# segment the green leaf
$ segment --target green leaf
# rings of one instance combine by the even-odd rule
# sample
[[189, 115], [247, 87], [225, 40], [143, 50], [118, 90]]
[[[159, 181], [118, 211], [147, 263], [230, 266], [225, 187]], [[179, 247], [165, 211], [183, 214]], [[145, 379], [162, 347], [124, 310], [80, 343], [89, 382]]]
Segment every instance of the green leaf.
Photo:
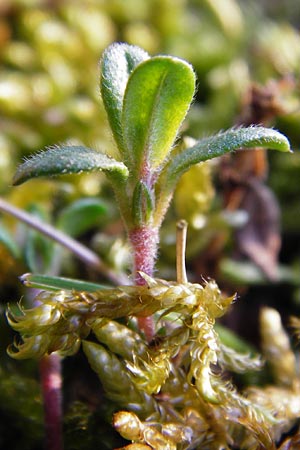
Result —
[[110, 352], [103, 346], [90, 341], [82, 340], [82, 347], [85, 354], [91, 367], [96, 373], [101, 381], [104, 389], [109, 398], [124, 404], [127, 398], [128, 403], [133, 402], [140, 399], [139, 393], [136, 390], [126, 370], [125, 365], [121, 362], [117, 356]]
[[291, 151], [289, 142], [287, 138], [279, 132], [273, 129], [256, 126], [250, 126], [252, 127], [231, 129], [214, 136], [201, 139], [196, 144], [189, 148], [182, 151], [172, 158], [162, 171], [156, 183], [156, 207], [154, 221], [155, 225], [159, 226], [167, 209], [177, 183], [180, 177], [193, 165], [225, 154], [240, 149], [252, 148], [256, 147], [274, 149], [286, 152]]
[[253, 355], [257, 353], [257, 351], [254, 346], [249, 343], [241, 338], [230, 329], [221, 324], [218, 323], [214, 325], [219, 337], [222, 344], [233, 349], [238, 352], [251, 354]]
[[24, 250], [24, 256], [25, 262], [29, 269], [33, 271], [46, 271], [49, 269], [53, 254], [53, 243], [48, 239], [39, 233], [33, 230], [28, 230], [28, 233], [26, 237], [26, 242]]
[[[224, 279], [238, 286], [245, 286], [270, 285], [270, 281], [262, 271], [261, 269], [251, 262], [245, 261], [237, 261], [227, 258], [225, 258], [220, 261], [220, 273]], [[299, 269], [279, 264], [277, 268], [278, 275], [277, 279], [272, 284], [284, 284], [284, 283], [296, 286], [300, 286]]]
[[279, 132], [273, 129], [256, 126], [251, 126], [253, 127], [232, 129], [214, 136], [202, 139], [193, 146], [187, 149], [172, 159], [167, 169], [167, 179], [174, 180], [180, 176], [193, 165], [225, 154], [240, 149], [260, 147], [278, 150], [286, 152], [291, 151], [289, 142], [287, 138]]
[[124, 325], [116, 321], [101, 318], [95, 320], [91, 323], [91, 327], [94, 334], [100, 343], [105, 345], [110, 351], [120, 356], [128, 361], [134, 361], [137, 356], [142, 358], [148, 356], [149, 350], [143, 338], [136, 332], [128, 327], [128, 324]]
[[177, 135], [179, 127], [187, 112], [193, 97], [195, 86], [195, 77], [192, 67], [184, 61], [176, 58], [165, 56], [156, 56], [138, 65], [129, 78], [124, 98], [122, 121], [123, 136], [129, 161], [133, 169], [138, 171], [143, 169], [156, 168], [161, 164], [167, 156]]
[[148, 222], [151, 216], [153, 209], [154, 205], [153, 196], [146, 185], [146, 184], [141, 181], [139, 181], [136, 186], [133, 194], [132, 205], [132, 210], [133, 220], [135, 225], [139, 226]]
[[107, 207], [103, 202], [96, 198], [84, 198], [76, 201], [62, 211], [61, 211], [57, 225], [61, 229], [65, 231], [69, 235], [75, 237], [80, 235], [88, 230], [94, 226], [99, 226], [100, 217], [103, 217], [107, 211]]
[[122, 135], [121, 120], [123, 105], [123, 99], [128, 79], [135, 67], [143, 61], [149, 58], [149, 55], [141, 48], [123, 43], [114, 43], [106, 49], [103, 55], [101, 65], [102, 73], [101, 71], [100, 88], [103, 101], [114, 137], [122, 154], [123, 151], [123, 142]]
[[[24, 256], [25, 262], [30, 271], [37, 272], [46, 272], [49, 268], [53, 258], [54, 254], [54, 248], [53, 241], [47, 237], [35, 230], [31, 228], [26, 227], [26, 233], [24, 245]], [[48, 218], [44, 211], [40, 207], [36, 206], [32, 206], [30, 209], [30, 213], [39, 220], [46, 222]]]
[[0, 243], [2, 243], [9, 251], [13, 257], [18, 258], [20, 257], [20, 251], [16, 243], [13, 239], [10, 233], [3, 224], [0, 224]]
[[106, 171], [122, 179], [128, 178], [128, 169], [124, 164], [111, 158], [106, 155], [89, 148], [81, 146], [63, 146], [49, 149], [34, 155], [23, 163], [18, 169], [13, 179], [13, 184], [18, 185], [32, 178], [44, 176], [49, 176], [69, 174], [73, 174], [98, 170]]
[[69, 290], [82, 291], [94, 292], [105, 289], [110, 288], [107, 286], [87, 281], [61, 277], [50, 276], [39, 274], [34, 274], [28, 273], [20, 276], [20, 281], [27, 287], [51, 291]]
[[84, 340], [83, 339], [82, 346], [83, 351], [86, 356], [91, 367], [97, 374], [101, 382], [107, 397], [117, 403], [119, 407], [122, 407], [138, 413], [140, 417], [148, 417], [158, 410], [158, 406], [154, 398], [141, 390], [137, 388], [125, 364], [118, 356], [111, 352], [104, 346]]

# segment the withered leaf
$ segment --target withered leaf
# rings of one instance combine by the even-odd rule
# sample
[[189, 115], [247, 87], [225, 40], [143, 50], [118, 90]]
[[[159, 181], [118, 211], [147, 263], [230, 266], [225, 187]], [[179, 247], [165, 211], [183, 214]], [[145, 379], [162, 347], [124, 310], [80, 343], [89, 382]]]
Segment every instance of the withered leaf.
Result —
[[257, 178], [251, 176], [243, 188], [243, 193], [239, 207], [247, 212], [249, 219], [245, 226], [238, 230], [236, 234], [236, 240], [237, 250], [241, 255], [245, 255], [261, 268], [261, 269], [270, 280], [276, 280], [277, 276], [277, 261], [281, 243], [280, 232], [280, 213], [277, 201], [271, 190]]

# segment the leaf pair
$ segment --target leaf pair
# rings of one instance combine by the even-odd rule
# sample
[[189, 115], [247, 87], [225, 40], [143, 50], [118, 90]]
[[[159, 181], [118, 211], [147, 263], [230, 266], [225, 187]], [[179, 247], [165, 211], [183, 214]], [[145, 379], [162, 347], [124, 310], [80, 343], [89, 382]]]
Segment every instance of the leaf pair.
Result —
[[194, 93], [195, 83], [194, 72], [189, 64], [179, 59], [168, 56], [159, 56], [152, 58], [140, 48], [126, 44], [113, 44], [103, 53], [100, 85], [103, 100], [114, 137], [119, 149], [123, 162], [118, 161], [92, 149], [81, 146], [66, 145], [49, 149], [30, 158], [21, 165], [15, 175], [13, 182], [16, 186], [33, 177], [80, 173], [100, 170], [106, 172], [113, 185], [123, 216], [127, 223], [139, 224], [150, 221], [155, 201], [153, 192], [154, 174], [158, 167], [164, 164], [174, 142], [180, 125], [186, 114]]
[[123, 218], [129, 230], [137, 226], [149, 225], [159, 228], [179, 179], [183, 173], [193, 165], [238, 149], [257, 146], [285, 151], [290, 149], [288, 140], [277, 131], [260, 127], [254, 127], [234, 129], [196, 142], [193, 146], [176, 153], [173, 159], [169, 157], [180, 126], [188, 110], [194, 94], [195, 76], [192, 67], [184, 61], [170, 56], [161, 56], [151, 57], [140, 48], [122, 43], [110, 45], [104, 53], [102, 60], [102, 71], [100, 83], [102, 96], [112, 131], [123, 161], [118, 161], [90, 148], [69, 145], [53, 148], [35, 155], [20, 166], [14, 178], [14, 184], [19, 184], [33, 177], [69, 174], [99, 170], [104, 171], [112, 183]]
[[114, 136], [124, 160], [132, 172], [138, 174], [145, 170], [153, 170], [162, 164], [169, 153], [178, 132], [179, 127], [187, 112], [194, 94], [195, 86], [195, 77], [192, 67], [184, 61], [168, 56], [158, 56], [150, 58], [145, 52], [137, 47], [124, 44], [113, 44], [104, 53], [102, 65], [101, 90], [103, 100]]

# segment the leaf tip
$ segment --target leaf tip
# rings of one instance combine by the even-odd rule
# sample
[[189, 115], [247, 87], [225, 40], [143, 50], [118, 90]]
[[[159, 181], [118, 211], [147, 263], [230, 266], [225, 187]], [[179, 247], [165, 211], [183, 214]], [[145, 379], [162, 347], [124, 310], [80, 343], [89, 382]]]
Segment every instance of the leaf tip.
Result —
[[24, 178], [20, 173], [18, 169], [17, 171], [14, 175], [12, 179], [12, 186], [16, 186], [20, 185], [27, 180], [25, 179]]

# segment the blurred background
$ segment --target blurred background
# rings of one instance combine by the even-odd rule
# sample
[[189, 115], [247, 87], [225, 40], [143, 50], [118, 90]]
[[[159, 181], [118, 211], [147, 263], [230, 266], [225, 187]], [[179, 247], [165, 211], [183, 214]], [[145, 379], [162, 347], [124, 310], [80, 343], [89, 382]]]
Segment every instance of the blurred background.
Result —
[[[20, 187], [12, 187], [11, 180], [18, 164], [32, 153], [63, 142], [81, 143], [117, 157], [99, 92], [99, 60], [104, 49], [114, 41], [124, 41], [142, 47], [151, 54], [169, 54], [188, 60], [196, 71], [198, 89], [191, 109], [181, 131], [186, 138], [178, 145], [188, 145], [190, 141], [234, 126], [257, 124], [275, 127], [290, 139], [294, 153], [290, 155], [258, 150], [245, 152], [194, 167], [181, 180], [161, 232], [161, 246], [157, 277], [171, 279], [175, 277], [175, 224], [178, 219], [185, 218], [189, 225], [187, 256], [189, 281], [197, 281], [209, 277], [215, 278], [226, 294], [238, 293], [239, 299], [224, 324], [255, 345], [259, 345], [258, 310], [261, 305], [273, 306], [280, 311], [286, 324], [290, 314], [300, 315], [300, 83], [300, 2], [295, 0], [76, 0], [0, 0], [0, 195], [6, 202], [30, 212], [75, 237], [98, 253], [109, 267], [118, 274], [128, 274], [130, 266], [129, 252], [112, 193], [101, 174], [62, 177], [56, 180], [33, 180]], [[13, 337], [4, 317], [7, 302], [14, 305], [25, 293], [17, 278], [25, 272], [53, 273], [96, 281], [104, 281], [106, 276], [94, 272], [52, 243], [7, 215], [0, 213], [0, 291], [1, 295], [0, 406], [0, 448], [39, 448], [42, 434], [40, 397], [35, 363], [10, 361], [6, 356], [6, 347]], [[91, 411], [91, 398], [79, 382], [72, 379], [66, 397], [69, 406], [75, 398], [83, 401], [79, 407]], [[74, 417], [84, 417], [71, 410], [68, 430], [81, 429]], [[72, 443], [66, 448], [82, 448], [78, 437], [77, 447]], [[91, 438], [84, 448], [98, 444]], [[66, 368], [66, 380], [72, 377]]]

